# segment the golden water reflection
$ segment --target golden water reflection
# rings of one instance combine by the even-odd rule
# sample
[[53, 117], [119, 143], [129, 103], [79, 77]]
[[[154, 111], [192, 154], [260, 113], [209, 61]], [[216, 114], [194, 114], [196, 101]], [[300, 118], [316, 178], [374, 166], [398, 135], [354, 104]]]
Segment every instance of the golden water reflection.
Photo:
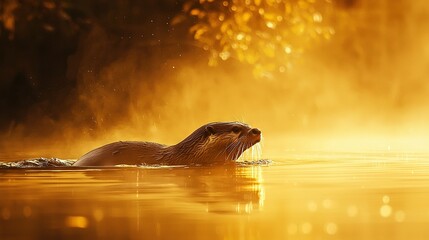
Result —
[[0, 239], [46, 239], [51, 238], [72, 239], [110, 239], [114, 238], [127, 239], [340, 239], [427, 239], [429, 231], [426, 227], [429, 222], [429, 162], [426, 154], [382, 153], [351, 154], [337, 153], [289, 153], [269, 166], [239, 166], [154, 168], [54, 169], [0, 169]]

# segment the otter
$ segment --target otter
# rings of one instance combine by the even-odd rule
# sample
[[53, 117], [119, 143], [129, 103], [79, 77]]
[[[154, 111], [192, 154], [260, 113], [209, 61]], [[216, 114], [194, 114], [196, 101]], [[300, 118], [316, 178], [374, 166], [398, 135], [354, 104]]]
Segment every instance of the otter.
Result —
[[95, 149], [85, 154], [76, 161], [72, 166], [111, 166], [123, 164], [130, 165], [137, 165], [144, 164], [151, 165], [155, 164], [166, 165], [183, 165], [227, 163], [237, 160], [243, 152], [261, 140], [261, 131], [256, 128], [252, 128], [247, 124], [239, 122], [213, 122], [202, 126], [176, 145], [169, 146], [153, 142], [131, 141], [121, 141], [108, 144]]

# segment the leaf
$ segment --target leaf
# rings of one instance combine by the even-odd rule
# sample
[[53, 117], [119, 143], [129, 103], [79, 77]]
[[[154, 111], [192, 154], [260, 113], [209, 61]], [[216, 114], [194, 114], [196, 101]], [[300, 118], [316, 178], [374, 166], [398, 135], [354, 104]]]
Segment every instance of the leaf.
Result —
[[183, 22], [186, 18], [187, 17], [183, 14], [179, 14], [177, 15], [172, 19], [170, 23], [173, 25], [176, 25]]
[[242, 14], [242, 18], [244, 22], [248, 22], [251, 17], [252, 17], [252, 13], [250, 12], [245, 12]]
[[203, 27], [205, 28], [200, 28], [195, 31], [194, 37], [196, 40], [200, 39], [202, 35], [208, 31], [207, 27]]
[[198, 16], [200, 14], [200, 10], [198, 9], [193, 9], [190, 11], [190, 15], [194, 16]]

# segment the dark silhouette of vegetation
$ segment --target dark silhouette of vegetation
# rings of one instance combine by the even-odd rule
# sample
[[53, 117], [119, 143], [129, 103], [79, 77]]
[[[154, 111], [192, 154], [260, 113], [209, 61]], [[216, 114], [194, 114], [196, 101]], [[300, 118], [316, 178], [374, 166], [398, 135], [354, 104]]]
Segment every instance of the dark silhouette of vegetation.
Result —
[[[104, 96], [115, 96], [122, 101], [128, 101], [129, 79], [119, 79], [106, 83], [96, 76], [107, 66], [121, 57], [124, 52], [137, 50], [145, 61], [138, 66], [142, 69], [147, 68], [147, 72], [156, 71], [170, 55], [179, 55], [196, 46], [208, 50], [207, 61], [213, 65], [217, 61], [231, 59], [254, 66], [255, 75], [264, 76], [271, 72], [284, 72], [288, 67], [288, 61], [309, 44], [301, 39], [329, 39], [333, 33], [333, 28], [325, 23], [325, 13], [329, 13], [332, 4], [328, 1], [292, 0], [271, 1], [261, 0], [249, 1], [155, 0], [136, 1], [130, 0], [112, 1], [100, 0], [0, 0], [0, 110], [2, 114], [0, 121], [0, 130], [12, 131], [25, 123], [38, 121], [37, 117], [41, 117], [46, 124], [70, 117], [70, 114], [64, 114], [64, 109], [78, 108], [79, 124], [86, 126], [98, 121], [94, 126], [99, 126], [99, 119], [104, 119], [111, 113], [103, 113], [101, 117], [94, 117], [93, 109], [97, 108], [96, 103], [88, 107], [93, 89], [101, 89]], [[125, 116], [126, 109], [120, 101], [109, 101], [116, 116]], [[337, 0], [341, 6], [350, 6], [357, 0]], [[96, 77], [82, 80], [82, 71], [92, 74]], [[79, 88], [79, 81], [88, 88], [84, 94]], [[46, 133], [46, 127], [37, 127], [32, 130]], [[291, 21], [292, 16], [299, 19], [297, 28]], [[277, 10], [288, 6], [292, 10]], [[138, 81], [149, 81], [147, 78]]]
[[[149, 26], [150, 19], [162, 19], [166, 21], [180, 10], [181, 3], [173, 0], [163, 0], [135, 1], [129, 0], [115, 1], [93, 0], [0, 0], [0, 110], [2, 114], [0, 121], [0, 128], [5, 130], [15, 128], [21, 123], [33, 118], [37, 116], [44, 116], [54, 121], [62, 116], [63, 110], [68, 108], [77, 101], [79, 97], [76, 90], [77, 74], [68, 72], [70, 57], [77, 53], [80, 40], [86, 36], [95, 26], [107, 32], [113, 41], [119, 41], [126, 35], [141, 35], [149, 36], [151, 32], [161, 24], [159, 21]], [[140, 38], [144, 42], [152, 39]]]

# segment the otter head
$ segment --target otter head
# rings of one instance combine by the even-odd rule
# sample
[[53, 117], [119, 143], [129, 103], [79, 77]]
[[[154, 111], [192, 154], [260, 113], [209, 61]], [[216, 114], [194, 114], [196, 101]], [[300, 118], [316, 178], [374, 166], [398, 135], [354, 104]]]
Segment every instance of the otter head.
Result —
[[239, 158], [244, 151], [260, 141], [261, 139], [261, 131], [256, 128], [252, 128], [248, 125], [240, 122], [216, 122], [214, 123], [210, 123], [200, 128], [204, 133], [203, 150], [200, 161], [209, 163], [233, 161]]

